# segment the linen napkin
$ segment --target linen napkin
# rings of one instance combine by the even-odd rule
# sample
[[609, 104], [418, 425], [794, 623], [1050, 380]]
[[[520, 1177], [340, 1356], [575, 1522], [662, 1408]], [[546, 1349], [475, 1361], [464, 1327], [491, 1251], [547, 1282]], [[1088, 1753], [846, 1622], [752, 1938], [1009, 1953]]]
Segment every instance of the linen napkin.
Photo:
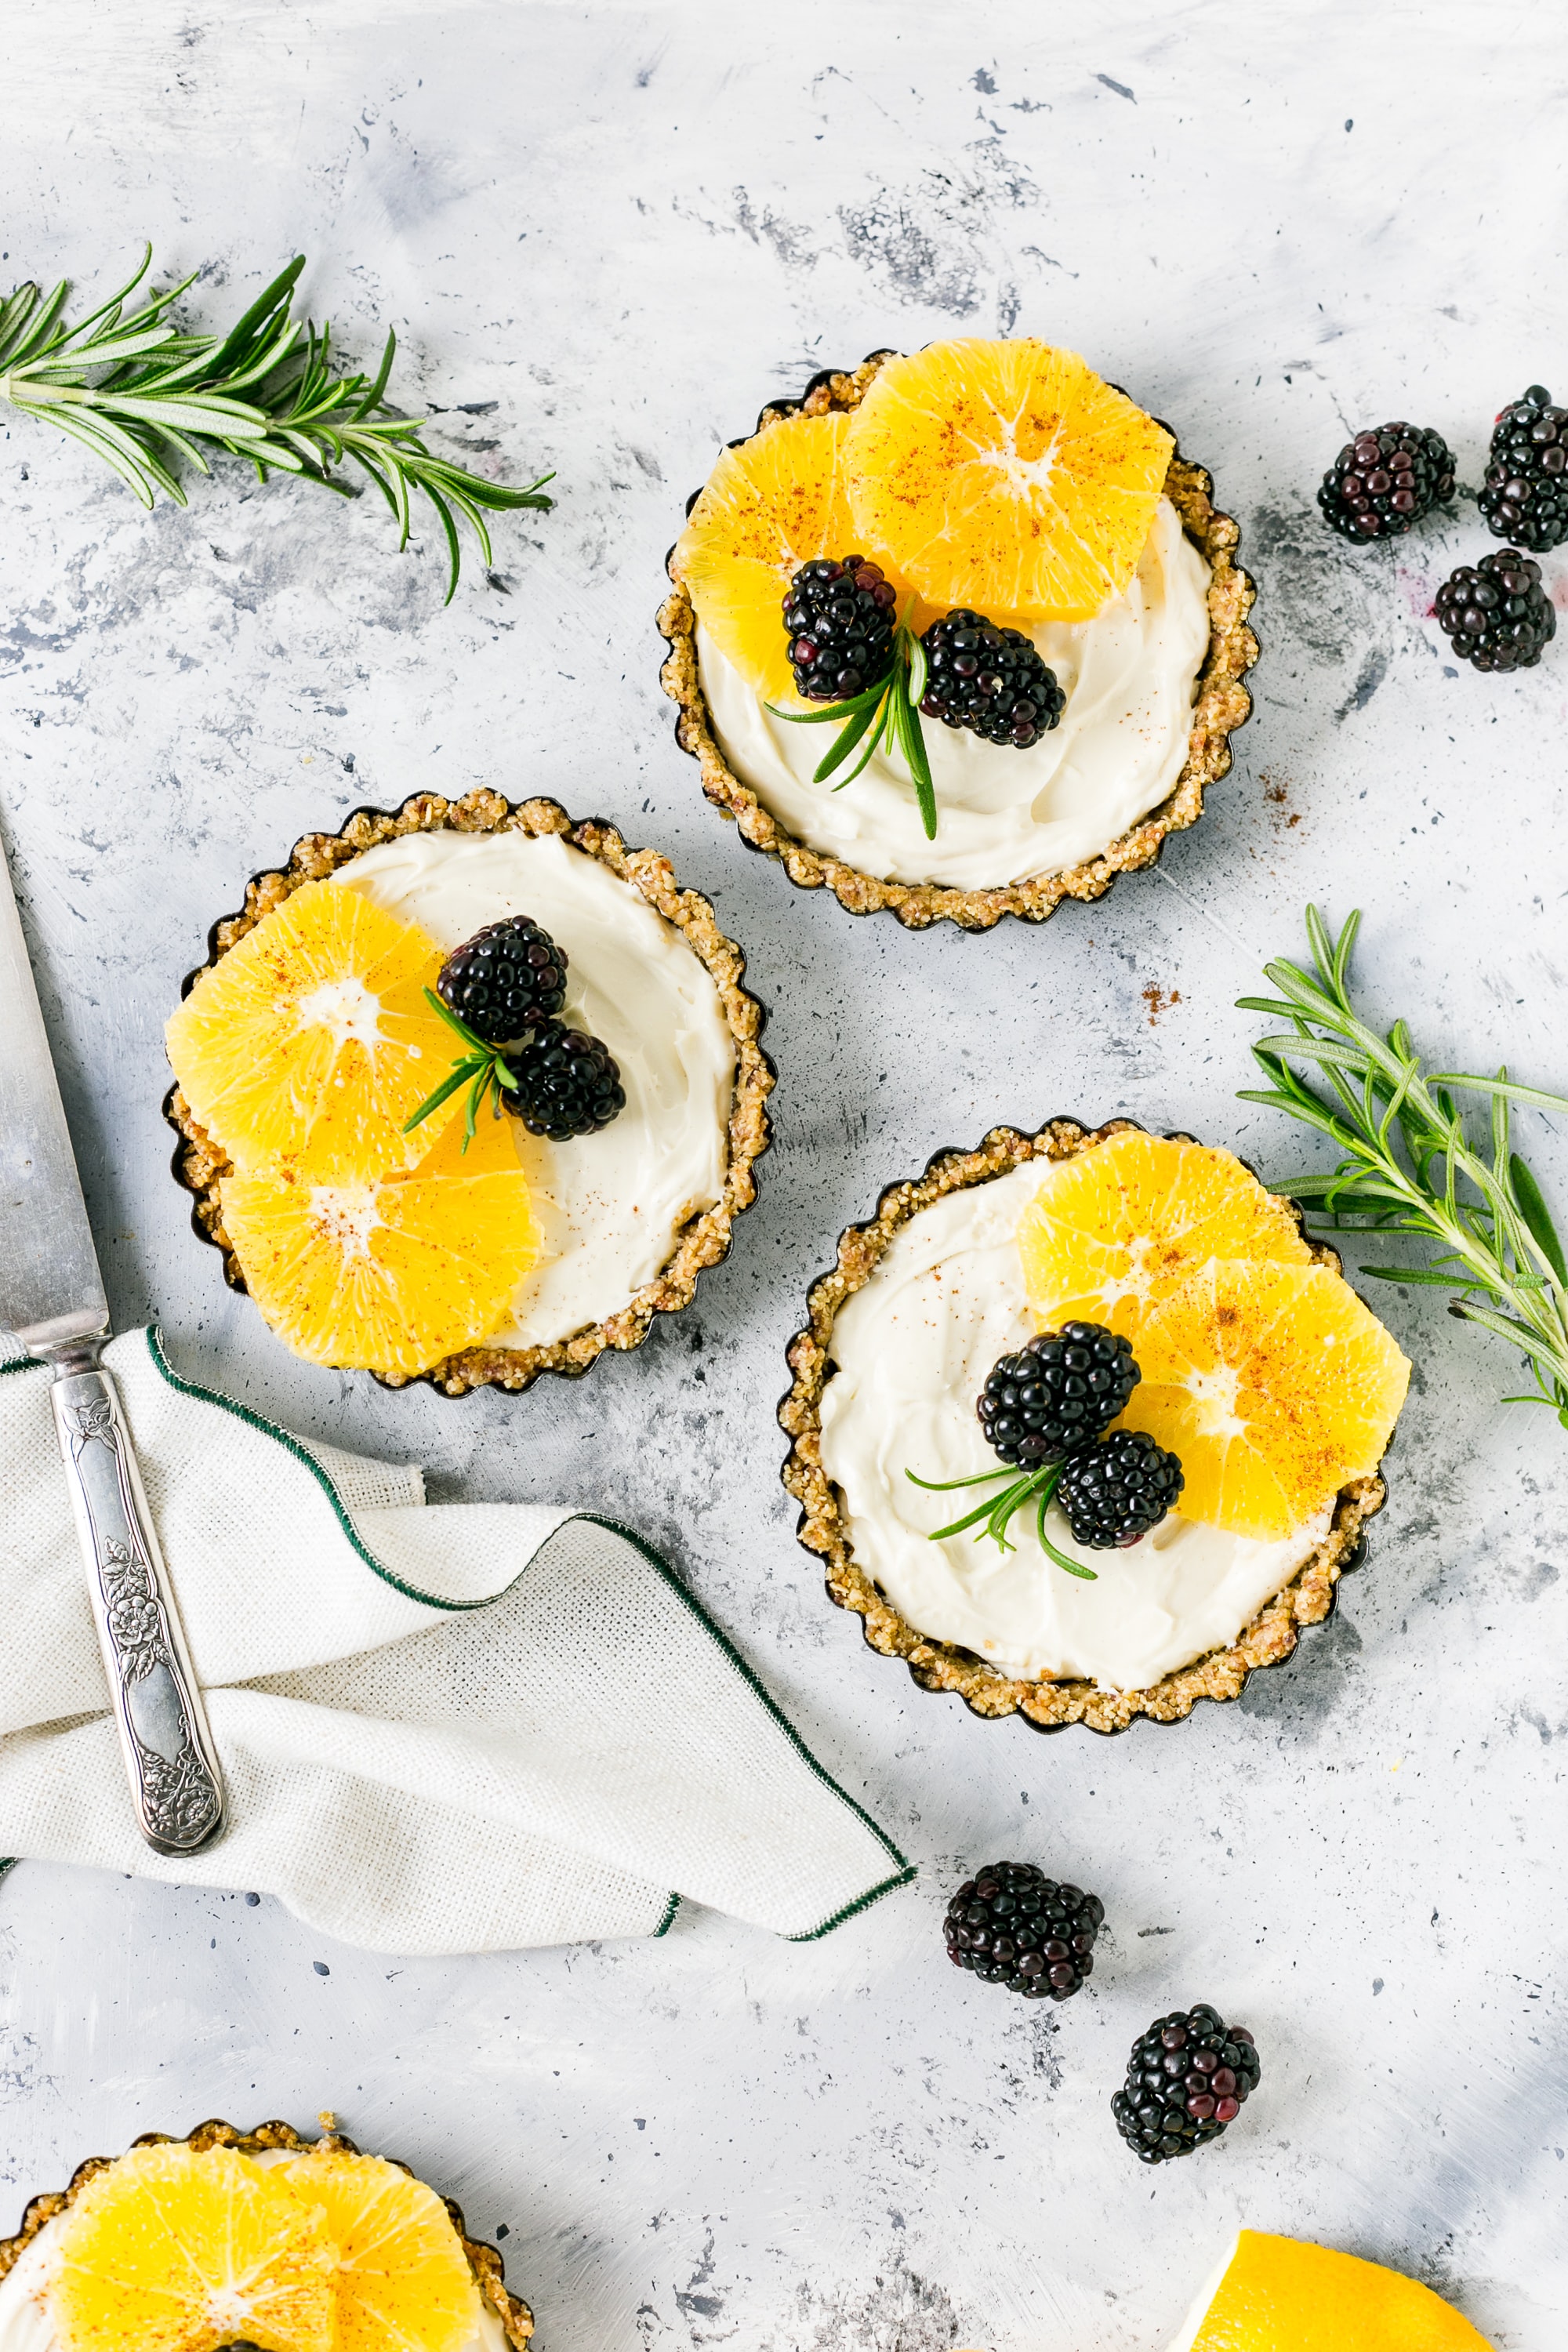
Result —
[[231, 1826], [208, 1853], [172, 1861], [153, 1853], [135, 1830], [51, 1418], [46, 1367], [0, 1368], [0, 1855], [64, 1860], [176, 1881], [272, 1892], [295, 1914], [347, 1943], [399, 1954], [466, 1952], [664, 1933], [684, 1895], [797, 1940], [821, 1935], [915, 1874], [890, 1840], [819, 1766], [745, 1664], [657, 1554], [626, 1529], [564, 1507], [425, 1504], [421, 1475], [306, 1443], [174, 1372], [154, 1328], [122, 1335], [108, 1349], [227, 1782]]

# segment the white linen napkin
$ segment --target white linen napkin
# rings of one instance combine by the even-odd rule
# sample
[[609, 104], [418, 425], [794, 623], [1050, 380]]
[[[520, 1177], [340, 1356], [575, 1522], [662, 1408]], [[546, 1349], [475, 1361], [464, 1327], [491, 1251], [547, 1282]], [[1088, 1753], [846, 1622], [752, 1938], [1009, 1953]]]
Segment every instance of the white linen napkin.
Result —
[[121, 1335], [108, 1349], [228, 1786], [231, 1826], [208, 1853], [170, 1861], [143, 1844], [132, 1812], [47, 1398], [48, 1370], [28, 1363], [0, 1366], [0, 1855], [70, 1861], [170, 1880], [274, 1893], [294, 1913], [350, 1944], [401, 1954], [468, 1952], [665, 1932], [683, 1895], [797, 1940], [820, 1935], [915, 1874], [892, 1843], [817, 1764], [749, 1669], [657, 1554], [626, 1530], [562, 1507], [425, 1504], [421, 1475], [308, 1444], [174, 1373], [151, 1328]]

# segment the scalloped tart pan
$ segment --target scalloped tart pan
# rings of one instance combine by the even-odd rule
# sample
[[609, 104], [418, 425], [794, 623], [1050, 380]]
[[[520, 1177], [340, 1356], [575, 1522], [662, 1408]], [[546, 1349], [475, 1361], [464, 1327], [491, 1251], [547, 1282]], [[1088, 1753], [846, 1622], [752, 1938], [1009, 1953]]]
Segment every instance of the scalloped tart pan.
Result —
[[[661, 1272], [614, 1316], [546, 1344], [517, 1349], [479, 1343], [448, 1357], [416, 1380], [452, 1398], [488, 1385], [521, 1392], [544, 1373], [579, 1378], [609, 1349], [625, 1351], [641, 1345], [658, 1315], [678, 1313], [691, 1304], [699, 1275], [728, 1255], [735, 1220], [757, 1197], [756, 1164], [772, 1137], [766, 1102], [775, 1082], [775, 1070], [761, 1045], [767, 1010], [743, 985], [746, 961], [741, 948], [723, 934], [708, 898], [679, 886], [668, 860], [652, 849], [628, 849], [616, 828], [599, 818], [574, 822], [554, 800], [536, 797], [515, 804], [491, 791], [478, 791], [455, 803], [429, 793], [415, 794], [394, 812], [362, 807], [335, 834], [310, 833], [296, 844], [287, 866], [251, 877], [241, 910], [221, 918], [210, 928], [208, 961], [185, 976], [182, 994], [267, 914], [304, 884], [330, 876], [366, 849], [414, 832], [449, 830], [471, 835], [519, 830], [532, 836], [554, 835], [636, 888], [658, 913], [679, 929], [713, 980], [736, 1048], [736, 1073], [728, 1128], [728, 1162], [722, 1197], [714, 1207], [688, 1222]], [[233, 1289], [246, 1292], [245, 1278], [223, 1225], [219, 1186], [230, 1165], [220, 1146], [195, 1120], [177, 1084], [165, 1097], [163, 1114], [181, 1139], [171, 1164], [174, 1178], [194, 1197], [192, 1229], [222, 1254], [225, 1277]], [[377, 1372], [384, 1386], [416, 1384]]]
[[[485, 2306], [500, 2323], [507, 2344], [517, 2352], [526, 2352], [535, 2325], [529, 2305], [505, 2287], [503, 2258], [493, 2245], [469, 2238], [461, 2209], [450, 2199], [442, 2200], [463, 2248]], [[37, 2194], [27, 2203], [18, 2232], [0, 2241], [0, 2277], [5, 2277], [44, 2226], [70, 2207], [87, 2183], [116, 2159], [94, 2156], [79, 2165], [65, 2190]], [[182, 2142], [198, 2152], [223, 2146], [249, 2156], [275, 2149], [305, 2152], [317, 2144], [301, 2137], [287, 2122], [268, 2121], [246, 2133], [216, 2118], [197, 2126]], [[152, 2131], [137, 2137], [133, 2147], [174, 2143], [179, 2137]], [[323, 2136], [353, 2155], [363, 2152], [333, 2129]], [[401, 2159], [390, 2158], [401, 2169], [417, 2178]]]
[[[1237, 522], [1214, 506], [1212, 477], [1176, 450], [1163, 486], [1191, 541], [1209, 565], [1210, 643], [1198, 679], [1186, 762], [1168, 796], [1094, 857], [1070, 868], [984, 889], [880, 880], [800, 840], [784, 827], [727, 765], [699, 678], [693, 607], [679, 580], [660, 608], [657, 625], [670, 648], [659, 672], [664, 691], [679, 707], [676, 740], [700, 764], [703, 793], [751, 847], [781, 862], [790, 879], [803, 889], [828, 888], [853, 915], [889, 910], [911, 930], [949, 919], [970, 930], [989, 929], [1007, 914], [1036, 922], [1047, 919], [1066, 898], [1089, 901], [1102, 897], [1119, 875], [1152, 865], [1171, 834], [1193, 826], [1203, 813], [1205, 791], [1231, 768], [1230, 737], [1249, 717], [1253, 702], [1245, 680], [1260, 650], [1247, 619], [1256, 599], [1255, 583], [1235, 560], [1241, 535]], [[852, 371], [822, 371], [798, 399], [763, 407], [752, 437], [787, 417], [853, 409], [891, 352], [880, 350]]]
[[[1386, 1491], [1380, 1475], [1354, 1480], [1340, 1491], [1328, 1535], [1287, 1584], [1229, 1643], [1140, 1691], [1116, 1692], [1079, 1678], [1021, 1679], [996, 1668], [965, 1648], [925, 1635], [908, 1622], [853, 1552], [836, 1489], [822, 1468], [820, 1402], [834, 1370], [831, 1336], [843, 1302], [864, 1286], [899, 1229], [945, 1195], [1006, 1173], [1032, 1157], [1051, 1162], [1073, 1156], [1138, 1123], [1120, 1118], [1094, 1129], [1063, 1117], [1029, 1134], [1006, 1126], [993, 1129], [976, 1150], [939, 1151], [919, 1179], [895, 1183], [881, 1194], [872, 1221], [849, 1227], [840, 1239], [836, 1266], [816, 1280], [808, 1295], [806, 1324], [786, 1351], [794, 1380], [777, 1415], [792, 1442], [780, 1475], [802, 1507], [796, 1539], [826, 1564], [826, 1591], [837, 1606], [859, 1615], [867, 1644], [885, 1655], [902, 1659], [921, 1689], [959, 1695], [976, 1715], [993, 1718], [1017, 1714], [1037, 1730], [1058, 1730], [1079, 1723], [1105, 1735], [1122, 1731], [1141, 1715], [1164, 1724], [1186, 1717], [1199, 1700], [1228, 1701], [1239, 1697], [1251, 1672], [1280, 1664], [1294, 1652], [1301, 1630], [1325, 1622], [1335, 1604], [1339, 1579], [1365, 1557], [1364, 1524], [1383, 1507]], [[1334, 1251], [1312, 1242], [1314, 1260], [1338, 1272], [1342, 1264]]]

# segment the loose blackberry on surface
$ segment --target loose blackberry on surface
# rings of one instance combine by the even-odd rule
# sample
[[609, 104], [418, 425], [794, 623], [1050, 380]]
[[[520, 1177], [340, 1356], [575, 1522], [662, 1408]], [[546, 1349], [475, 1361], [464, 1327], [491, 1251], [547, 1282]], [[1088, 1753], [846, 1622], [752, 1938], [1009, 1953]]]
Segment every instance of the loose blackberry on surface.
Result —
[[1547, 390], [1537, 383], [1499, 415], [1491, 438], [1489, 467], [1477, 503], [1493, 535], [1536, 552], [1546, 552], [1568, 540], [1568, 408], [1553, 404]]
[[876, 563], [853, 553], [841, 559], [814, 559], [796, 571], [784, 601], [784, 624], [789, 638], [789, 656], [796, 689], [805, 698], [831, 702], [850, 699], [882, 678], [892, 660], [897, 592]]
[[1505, 672], [1535, 665], [1555, 632], [1556, 612], [1542, 583], [1541, 566], [1515, 547], [1486, 554], [1476, 565], [1459, 565], [1437, 591], [1435, 614], [1457, 655], [1479, 670]]
[[1080, 1989], [1092, 1971], [1092, 1949], [1105, 1915], [1100, 1899], [1070, 1884], [1059, 1884], [1032, 1864], [1003, 1862], [982, 1868], [958, 1889], [947, 1906], [943, 1933], [952, 1963], [1028, 1998], [1065, 2000]]
[[437, 980], [437, 991], [445, 1005], [487, 1043], [502, 1044], [519, 1040], [540, 1021], [559, 1013], [564, 1000], [568, 956], [539, 924], [521, 914], [487, 926], [450, 953]]
[[1067, 698], [1054, 674], [1024, 631], [998, 626], [970, 609], [960, 607], [931, 625], [921, 638], [928, 667], [926, 690], [920, 706], [923, 715], [942, 720], [952, 729], [968, 729], [988, 741], [1026, 750], [1058, 725]]
[[549, 1020], [538, 1024], [531, 1042], [506, 1058], [499, 1072], [501, 1101], [531, 1132], [558, 1143], [596, 1132], [614, 1121], [627, 1101], [618, 1067], [602, 1041]]
[[1163, 1449], [1144, 1433], [1119, 1429], [1073, 1452], [1064, 1466], [1056, 1497], [1068, 1517], [1075, 1541], [1093, 1549], [1129, 1548], [1142, 1539], [1167, 1514], [1181, 1495], [1185, 1481], [1178, 1455]]
[[1099, 1435], [1124, 1409], [1140, 1377], [1128, 1339], [1094, 1322], [1070, 1321], [1059, 1330], [1037, 1333], [1020, 1351], [1001, 1358], [989, 1374], [975, 1408], [987, 1441], [1004, 1462], [1030, 1467], [1062, 1458], [1076, 1446]]
[[1450, 501], [1455, 488], [1455, 460], [1441, 436], [1432, 430], [1394, 421], [1358, 435], [1342, 451], [1317, 490], [1317, 501], [1327, 523], [1339, 533], [1354, 541], [1402, 534], [1438, 504]]
[[1156, 2164], [1191, 2152], [1226, 2129], [1260, 2080], [1260, 2061], [1251, 2034], [1245, 2028], [1227, 2026], [1211, 2005], [1203, 2005], [1159, 2018], [1132, 2047], [1125, 2084], [1110, 2102], [1118, 2130], [1143, 2163]]

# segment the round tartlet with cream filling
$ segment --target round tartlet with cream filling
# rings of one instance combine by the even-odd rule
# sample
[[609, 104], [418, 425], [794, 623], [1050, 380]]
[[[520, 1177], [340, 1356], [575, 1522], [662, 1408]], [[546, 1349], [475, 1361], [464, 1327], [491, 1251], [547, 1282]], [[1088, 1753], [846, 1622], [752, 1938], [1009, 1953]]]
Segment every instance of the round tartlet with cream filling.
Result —
[[[326, 2320], [325, 2342], [367, 2344], [392, 2333], [409, 2352], [421, 2352], [421, 2335], [441, 2352], [525, 2352], [534, 2331], [529, 2305], [505, 2287], [502, 2257], [492, 2245], [468, 2238], [462, 2211], [449, 2200], [438, 2200], [402, 2166], [364, 2158], [324, 2119], [326, 2137], [311, 2143], [282, 2122], [268, 2122], [246, 2134], [221, 2121], [205, 2122], [181, 2142], [153, 2133], [137, 2140], [129, 2158], [89, 2159], [79, 2167], [67, 2189], [33, 2198], [16, 2234], [0, 2241], [0, 2352], [69, 2352], [82, 2323], [89, 2325], [97, 2352], [145, 2352], [145, 2328], [135, 2314], [144, 2301], [167, 2326], [178, 2323], [156, 2286], [157, 2248], [140, 2235], [132, 2263], [112, 2265], [87, 2314], [78, 2275], [68, 2310], [63, 2275], [87, 2263], [91, 2291], [91, 2252], [80, 2242], [92, 2226], [91, 2206], [120, 2191], [139, 2151], [168, 2149], [193, 2170], [210, 2159], [232, 2171], [247, 2167], [294, 2180], [306, 2195], [311, 2166], [342, 2160], [344, 2171], [367, 2176], [331, 2199], [329, 2220], [348, 2229], [342, 2248], [327, 2245], [328, 2277], [335, 2256], [347, 2263], [346, 2303]], [[209, 2199], [203, 2198], [188, 2218], [183, 2252], [166, 2182], [157, 2190], [171, 2226], [172, 2279], [177, 2292], [228, 2294], [224, 2273], [245, 2271], [237, 2244], [215, 2229], [204, 2243]], [[405, 2307], [421, 2300], [418, 2285], [398, 2275], [397, 2250], [427, 2267], [427, 2329]], [[362, 2236], [372, 2250], [363, 2305], [354, 2292], [355, 2241]], [[233, 2323], [241, 2330], [247, 2290], [266, 2289], [266, 2258], [241, 2284]], [[278, 2301], [298, 2320], [302, 2301], [287, 2295], [287, 2248], [276, 2284]], [[353, 2210], [369, 2190], [369, 2231]], [[122, 2300], [129, 2304], [122, 2338], [113, 2333]]]
[[[1237, 527], [1214, 506], [1209, 475], [1183, 458], [1166, 434], [1169, 460], [1134, 562], [1094, 611], [1069, 619], [992, 612], [987, 617], [1025, 631], [1068, 696], [1061, 720], [1021, 751], [926, 718], [922, 730], [939, 814], [934, 837], [927, 837], [906, 752], [885, 740], [850, 784], [842, 780], [852, 761], [818, 783], [813, 774], [832, 736], [826, 727], [792, 723], [808, 706], [765, 675], [766, 652], [741, 660], [693, 539], [706, 491], [692, 501], [693, 521], [669, 558], [673, 590], [658, 618], [671, 648], [661, 677], [679, 709], [678, 739], [700, 761], [706, 795], [802, 887], [827, 886], [851, 912], [889, 908], [913, 929], [944, 918], [984, 929], [1007, 912], [1043, 920], [1065, 897], [1098, 898], [1118, 873], [1151, 863], [1166, 834], [1196, 822], [1206, 786], [1229, 770], [1228, 736], [1251, 710], [1244, 678], [1258, 653], [1247, 619], [1254, 587], [1235, 560]], [[800, 401], [764, 408], [751, 441], [731, 445], [744, 457], [799, 419], [852, 418], [894, 353], [878, 353], [856, 371], [818, 375]], [[792, 522], [786, 488], [777, 493], [779, 542], [794, 534], [801, 558], [850, 551], [803, 543], [809, 532], [837, 539], [853, 528], [836, 488]], [[961, 599], [931, 597], [916, 579], [918, 625]], [[855, 546], [873, 562], [889, 560], [860, 533]], [[945, 347], [1011, 352], [1007, 344]]]
[[[734, 1219], [755, 1197], [754, 1161], [767, 1144], [772, 1068], [759, 1044], [764, 1013], [742, 985], [744, 956], [720, 930], [708, 900], [678, 887], [667, 861], [652, 851], [629, 851], [608, 825], [572, 823], [552, 801], [511, 803], [485, 792], [457, 803], [418, 794], [395, 814], [360, 811], [339, 835], [306, 835], [285, 870], [258, 877], [242, 914], [214, 926], [214, 962], [297, 888], [326, 878], [426, 933], [447, 954], [489, 924], [522, 913], [539, 922], [567, 953], [567, 993], [560, 1019], [604, 1041], [619, 1068], [626, 1107], [601, 1131], [553, 1143], [509, 1120], [538, 1234], [537, 1256], [493, 1330], [423, 1374], [449, 1394], [489, 1383], [519, 1390], [542, 1372], [581, 1373], [607, 1348], [636, 1347], [656, 1315], [689, 1305], [699, 1272], [726, 1254]], [[165, 1108], [185, 1140], [174, 1172], [197, 1197], [196, 1229], [224, 1247], [229, 1281], [247, 1286], [223, 1222], [221, 1188], [228, 1165], [221, 1145], [200, 1126], [177, 1087]]]
[[[1008, 1551], [970, 1531], [931, 1539], [973, 1501], [972, 1493], [929, 1491], [906, 1474], [939, 1486], [996, 1470], [975, 1412], [975, 1399], [992, 1366], [1042, 1326], [1020, 1259], [1019, 1224], [1060, 1171], [1114, 1137], [1142, 1134], [1124, 1120], [1093, 1132], [1061, 1119], [1033, 1136], [999, 1129], [974, 1152], [941, 1154], [921, 1179], [884, 1192], [875, 1220], [843, 1235], [837, 1266], [812, 1288], [809, 1322], [789, 1349], [794, 1382], [779, 1414], [793, 1441], [783, 1480], [803, 1506], [800, 1542], [826, 1561], [829, 1598], [860, 1615], [871, 1646], [904, 1658], [925, 1688], [958, 1691], [976, 1712], [1117, 1731], [1142, 1713], [1166, 1721], [1187, 1714], [1198, 1697], [1235, 1698], [1251, 1670], [1289, 1655], [1300, 1628], [1328, 1615], [1339, 1575], [1361, 1557], [1363, 1524], [1384, 1499], [1376, 1469], [1357, 1473], [1285, 1528], [1252, 1535], [1175, 1510], [1129, 1549], [1091, 1549], [1077, 1543], [1054, 1502], [1045, 1511], [1047, 1542], [1092, 1571], [1093, 1581], [1065, 1573], [1040, 1545], [1034, 1511], [1022, 1509], [1007, 1528]], [[1279, 1250], [1308, 1273], [1339, 1268], [1333, 1253], [1300, 1238], [1298, 1216], [1281, 1204]]]

